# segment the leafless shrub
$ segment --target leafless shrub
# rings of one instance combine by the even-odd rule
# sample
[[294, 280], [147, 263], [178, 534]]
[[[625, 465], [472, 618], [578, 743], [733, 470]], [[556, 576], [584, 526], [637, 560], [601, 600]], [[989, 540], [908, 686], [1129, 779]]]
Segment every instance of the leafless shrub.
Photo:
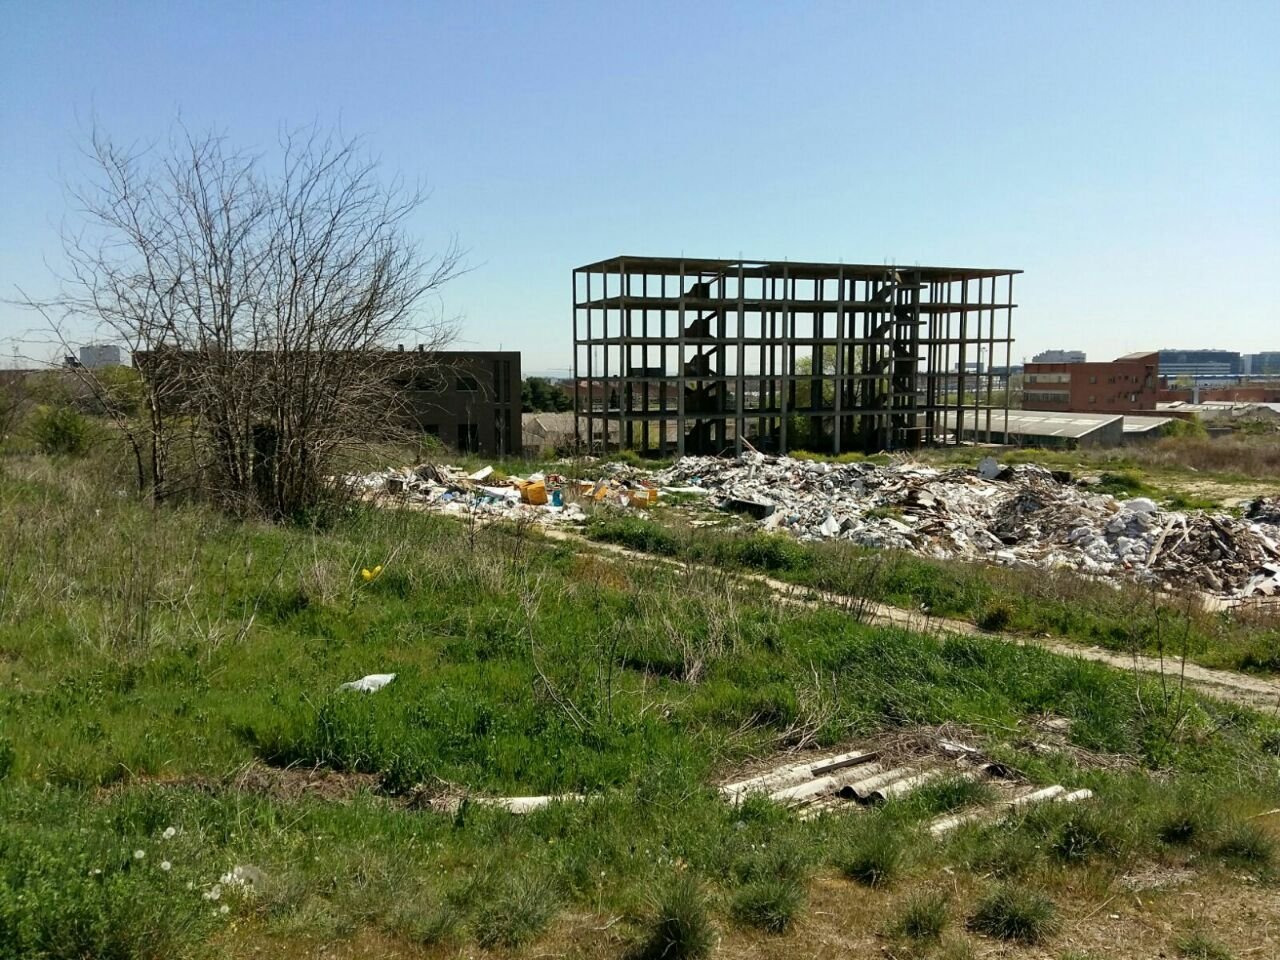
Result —
[[776, 741], [780, 747], [801, 751], [813, 744], [827, 727], [833, 722], [840, 712], [837, 679], [834, 674], [825, 675], [810, 663], [809, 675], [796, 688], [796, 716], [792, 723], [777, 736]]
[[[430, 297], [462, 268], [457, 245], [428, 257], [405, 234], [406, 221], [425, 202], [423, 191], [380, 181], [359, 140], [330, 136], [314, 128], [282, 136], [279, 166], [270, 171], [262, 157], [234, 149], [223, 136], [179, 131], [166, 146], [141, 152], [118, 144], [96, 129], [86, 150], [96, 176], [70, 191], [79, 222], [64, 234], [65, 267], [58, 296], [40, 303], [26, 297], [62, 343], [86, 328], [129, 349], [143, 374], [134, 414], [94, 369], [77, 370], [128, 445], [138, 488], [157, 501], [194, 491], [237, 511], [280, 518], [311, 509], [331, 493], [328, 478], [346, 450], [386, 436], [409, 419], [402, 400], [405, 381], [428, 374], [435, 351], [451, 338], [452, 326], [424, 309]], [[390, 350], [404, 341], [422, 344], [423, 353]]]

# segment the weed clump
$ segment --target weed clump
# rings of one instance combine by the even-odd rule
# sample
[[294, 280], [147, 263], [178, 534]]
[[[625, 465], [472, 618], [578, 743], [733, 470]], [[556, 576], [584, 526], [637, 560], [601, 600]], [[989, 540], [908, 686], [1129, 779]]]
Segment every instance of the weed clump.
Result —
[[1225, 860], [1236, 864], [1263, 867], [1271, 865], [1275, 859], [1275, 841], [1256, 824], [1246, 821], [1237, 821], [1226, 826], [1214, 851]]
[[1210, 833], [1216, 827], [1218, 818], [1215, 814], [1212, 806], [1197, 798], [1186, 797], [1175, 799], [1169, 807], [1158, 814], [1155, 831], [1160, 842], [1170, 845], [1182, 845], [1195, 842]]
[[881, 887], [887, 885], [898, 872], [904, 858], [904, 845], [901, 837], [893, 831], [878, 825], [879, 829], [867, 829], [851, 841], [837, 854], [836, 865], [847, 878], [871, 887]]
[[556, 907], [556, 899], [550, 887], [539, 878], [528, 875], [519, 875], [502, 886], [483, 902], [474, 919], [475, 936], [479, 944], [485, 947], [501, 946], [511, 948], [525, 944], [542, 932], [554, 914]]
[[434, 946], [446, 943], [453, 939], [457, 932], [461, 918], [456, 908], [447, 902], [420, 903], [416, 901], [406, 905], [396, 912], [389, 925], [391, 931], [413, 943], [423, 946]]
[[982, 606], [976, 619], [977, 625], [982, 629], [989, 632], [998, 632], [1008, 629], [1013, 619], [1013, 609], [1009, 603], [998, 600], [988, 602]]
[[1059, 825], [1051, 842], [1051, 850], [1060, 860], [1071, 862], [1082, 862], [1099, 856], [1118, 857], [1123, 853], [1127, 845], [1123, 832], [1115, 819], [1096, 809], [1090, 808], [1073, 809]]
[[804, 891], [796, 880], [780, 878], [765, 878], [747, 883], [735, 893], [731, 904], [730, 913], [737, 922], [777, 934], [784, 933], [792, 924], [804, 901]]
[[934, 892], [927, 892], [917, 895], [908, 900], [893, 923], [890, 929], [893, 934], [919, 941], [939, 938], [949, 919], [949, 909], [948, 898], [944, 893]]
[[925, 785], [912, 796], [910, 802], [924, 813], [931, 814], [940, 814], [949, 813], [970, 806], [990, 801], [995, 795], [989, 784], [963, 777], [952, 777]]
[[706, 896], [695, 878], [687, 874], [680, 874], [667, 882], [660, 891], [654, 905], [654, 916], [650, 922], [648, 934], [633, 954], [634, 960], [700, 960], [710, 954], [715, 940], [714, 930], [711, 924]]
[[1005, 885], [998, 888], [982, 899], [968, 922], [969, 928], [979, 933], [999, 939], [1025, 944], [1039, 943], [1054, 932], [1057, 926], [1056, 909], [1048, 898], [1032, 890]]
[[1195, 933], [1180, 939], [1177, 943], [1178, 955], [1189, 960], [1233, 960], [1232, 954], [1224, 947], [1216, 941], [1201, 933]]

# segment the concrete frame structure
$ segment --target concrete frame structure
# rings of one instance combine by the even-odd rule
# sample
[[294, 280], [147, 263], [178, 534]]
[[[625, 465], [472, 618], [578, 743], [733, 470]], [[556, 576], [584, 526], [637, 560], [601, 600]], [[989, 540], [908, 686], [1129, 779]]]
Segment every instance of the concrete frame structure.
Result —
[[1008, 391], [996, 399], [993, 373], [998, 348], [1003, 348], [1005, 370], [1011, 362], [1012, 278], [1019, 270], [618, 256], [573, 270], [575, 438], [590, 450], [621, 446], [659, 454], [742, 452], [745, 446], [782, 452], [794, 446], [797, 429], [810, 449], [893, 450], [951, 438], [946, 413], [963, 429], [966, 419], [991, 433], [1008, 413]]

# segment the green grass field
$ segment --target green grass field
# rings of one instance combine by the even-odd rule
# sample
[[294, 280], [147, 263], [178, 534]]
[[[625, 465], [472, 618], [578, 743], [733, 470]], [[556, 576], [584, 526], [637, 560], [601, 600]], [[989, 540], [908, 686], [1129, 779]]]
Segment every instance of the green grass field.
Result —
[[907, 552], [876, 550], [844, 542], [802, 543], [787, 535], [758, 532], [739, 526], [693, 528], [679, 511], [657, 510], [650, 517], [605, 510], [590, 518], [587, 537], [670, 558], [681, 558], [722, 568], [764, 573], [791, 583], [969, 622], [989, 630], [1061, 638], [1119, 651], [1182, 656], [1201, 664], [1269, 674], [1280, 672], [1280, 612], [1274, 607], [1249, 606], [1231, 610], [1205, 611], [1197, 601], [1123, 581], [1094, 582], [1070, 571], [1013, 568], [958, 561], [940, 561]]
[[[828, 924], [883, 945], [929, 943], [954, 955], [996, 937], [1070, 945], [1059, 914], [1105, 904], [1125, 872], [1153, 862], [1192, 871], [1211, 890], [1276, 884], [1272, 820], [1247, 818], [1274, 805], [1280, 766], [1280, 722], [1193, 696], [1180, 703], [1151, 679], [990, 639], [925, 635], [861, 624], [844, 611], [783, 608], [713, 569], [607, 561], [516, 527], [476, 527], [415, 512], [352, 508], [323, 530], [231, 522], [197, 505], [154, 510], [127, 497], [96, 463], [11, 455], [0, 469], [0, 957], [312, 956], [321, 946], [348, 955], [558, 954], [606, 956], [731, 956], [757, 942], [801, 952]], [[867, 813], [805, 822], [763, 800], [730, 809], [711, 784], [749, 758], [944, 723], [959, 724], [1032, 781], [1090, 785], [1101, 800], [962, 831], [941, 845], [920, 834], [920, 823], [966, 799], [952, 784]], [[588, 793], [524, 818], [466, 803], [449, 815], [420, 808], [431, 794], [535, 794]], [[1047, 714], [1071, 721], [1070, 746], [1047, 754], [1026, 747], [1028, 725]], [[375, 695], [337, 691], [339, 683], [379, 671], [399, 676]], [[768, 569], [791, 548], [751, 545], [735, 562]], [[1005, 895], [1009, 882], [1036, 893], [1032, 902]], [[250, 867], [251, 889], [223, 876]], [[947, 882], [948, 898], [923, 896]]]

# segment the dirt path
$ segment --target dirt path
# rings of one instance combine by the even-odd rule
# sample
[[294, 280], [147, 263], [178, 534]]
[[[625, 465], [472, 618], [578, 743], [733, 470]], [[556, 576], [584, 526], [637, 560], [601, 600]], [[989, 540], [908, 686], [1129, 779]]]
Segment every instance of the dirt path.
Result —
[[[1131, 656], [1097, 647], [1067, 641], [987, 632], [968, 622], [929, 616], [920, 612], [790, 583], [763, 575], [736, 571], [731, 574], [740, 580], [764, 585], [782, 602], [814, 608], [829, 606], [856, 610], [861, 618], [870, 623], [897, 626], [921, 632], [949, 632], [962, 635], [976, 635], [1020, 645], [1036, 646], [1057, 654], [1103, 663], [1122, 670], [1134, 670], [1168, 677], [1172, 685], [1184, 680], [1187, 687], [1208, 696], [1267, 712], [1280, 712], [1280, 682], [1231, 671], [1203, 667], [1176, 657], [1157, 658], [1143, 655]], [[687, 565], [687, 561], [676, 561], [640, 552], [616, 545], [592, 541], [578, 533], [558, 528], [546, 528], [543, 532], [552, 539], [579, 543], [595, 551], [635, 561], [676, 566]]]

